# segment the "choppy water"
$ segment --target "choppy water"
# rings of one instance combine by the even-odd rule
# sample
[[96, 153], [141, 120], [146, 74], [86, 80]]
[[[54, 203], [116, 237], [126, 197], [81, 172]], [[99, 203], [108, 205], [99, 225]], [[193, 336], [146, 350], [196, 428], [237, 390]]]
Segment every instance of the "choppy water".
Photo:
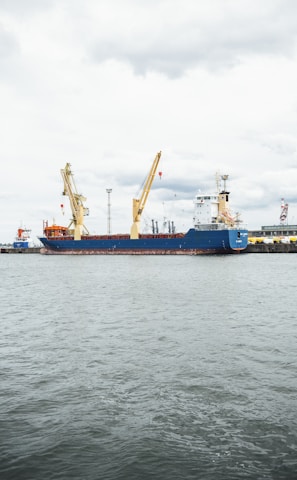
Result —
[[1, 280], [0, 291], [1, 320], [0, 325], [0, 479], [52, 479], [118, 480], [227, 479], [297, 479], [297, 299], [297, 254], [250, 255], [191, 257], [135, 257], [0, 255]]

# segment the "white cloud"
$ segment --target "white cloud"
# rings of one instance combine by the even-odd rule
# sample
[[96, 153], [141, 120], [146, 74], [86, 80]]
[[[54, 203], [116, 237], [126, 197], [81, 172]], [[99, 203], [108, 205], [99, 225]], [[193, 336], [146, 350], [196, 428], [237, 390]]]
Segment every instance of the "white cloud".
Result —
[[0, 47], [1, 152], [0, 205], [2, 220], [1, 241], [11, 241], [20, 221], [31, 227], [35, 235], [41, 233], [43, 219], [65, 220], [60, 212], [62, 182], [59, 174], [66, 162], [71, 162], [79, 187], [87, 198], [91, 214], [87, 221], [91, 231], [105, 232], [106, 228], [106, 187], [113, 188], [112, 197], [113, 227], [115, 231], [130, 231], [132, 198], [148, 172], [156, 152], [162, 150], [162, 180], [156, 179], [146, 209], [146, 215], [163, 218], [165, 209], [175, 212], [180, 229], [192, 224], [192, 198], [198, 188], [210, 190], [215, 184], [215, 172], [229, 173], [233, 210], [241, 210], [243, 218], [251, 228], [277, 220], [281, 196], [289, 201], [289, 213], [296, 218], [296, 87], [296, 2], [264, 0], [189, 1], [76, 0], [27, 2], [28, 10], [24, 13], [24, 2], [5, 2], [1, 0]]
[[246, 55], [254, 55], [260, 57], [264, 54], [290, 56], [294, 53], [296, 42], [296, 24], [295, 20], [296, 6], [294, 2], [260, 1], [225, 1], [211, 0], [207, 2], [194, 0], [190, 1], [171, 0], [156, 2], [153, 8], [150, 3], [137, 5], [137, 2], [128, 2], [129, 8], [125, 2], [101, 2], [101, 8], [93, 10], [93, 21], [88, 37], [92, 58], [100, 62], [111, 59], [130, 62], [136, 73], [142, 74], [155, 71], [174, 77], [182, 75], [188, 70], [200, 66], [211, 69], [225, 69], [240, 63]]

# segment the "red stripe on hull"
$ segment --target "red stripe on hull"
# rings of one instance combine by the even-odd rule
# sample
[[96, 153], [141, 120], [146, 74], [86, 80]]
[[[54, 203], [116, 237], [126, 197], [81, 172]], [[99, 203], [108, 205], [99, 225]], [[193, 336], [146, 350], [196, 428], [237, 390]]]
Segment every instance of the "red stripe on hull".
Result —
[[[41, 254], [54, 255], [193, 255], [222, 254], [226, 254], [226, 250], [222, 249], [202, 250], [195, 249], [197, 250], [162, 250], [164, 251], [156, 250], [121, 250], [117, 249], [113, 250], [67, 250], [61, 251], [42, 248], [40, 251]], [[237, 249], [233, 251], [230, 250], [230, 253], [240, 253], [241, 249]]]

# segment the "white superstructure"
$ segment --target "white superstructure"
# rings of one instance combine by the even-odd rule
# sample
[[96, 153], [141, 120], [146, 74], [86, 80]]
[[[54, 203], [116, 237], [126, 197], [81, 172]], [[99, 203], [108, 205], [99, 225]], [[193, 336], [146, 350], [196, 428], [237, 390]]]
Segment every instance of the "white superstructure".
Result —
[[218, 194], [203, 194], [199, 193], [195, 196], [194, 203], [194, 226], [195, 228], [201, 225], [207, 225], [216, 223], [218, 218], [219, 210], [219, 198]]
[[194, 201], [194, 227], [197, 229], [212, 228], [210, 229], [231, 228], [238, 228], [238, 224], [239, 222], [238, 215], [232, 216], [229, 204], [229, 193], [226, 188], [226, 182], [228, 178], [228, 175], [223, 175], [220, 177], [224, 183], [223, 189], [220, 190], [220, 183], [217, 175], [217, 193], [209, 194], [203, 194], [199, 192], [196, 195]]

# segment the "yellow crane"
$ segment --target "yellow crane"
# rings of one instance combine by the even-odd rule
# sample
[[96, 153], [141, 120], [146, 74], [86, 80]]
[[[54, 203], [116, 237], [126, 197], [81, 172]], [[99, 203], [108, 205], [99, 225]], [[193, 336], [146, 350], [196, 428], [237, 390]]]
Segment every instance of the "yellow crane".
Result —
[[64, 185], [63, 195], [67, 195], [69, 197], [72, 214], [72, 219], [68, 227], [69, 230], [72, 225], [73, 227], [74, 240], [80, 240], [83, 234], [90, 234], [85, 226], [83, 217], [89, 214], [89, 210], [85, 208], [83, 204], [87, 199], [83, 196], [78, 194], [73, 175], [71, 171], [71, 167], [70, 163], [66, 163], [65, 169], [61, 169], [61, 174], [63, 179]]
[[133, 222], [131, 227], [130, 236], [131, 239], [139, 239], [139, 231], [141, 216], [145, 206], [152, 184], [155, 176], [156, 170], [158, 166], [161, 155], [161, 151], [157, 153], [152, 166], [148, 175], [141, 195], [139, 199], [133, 199]]

